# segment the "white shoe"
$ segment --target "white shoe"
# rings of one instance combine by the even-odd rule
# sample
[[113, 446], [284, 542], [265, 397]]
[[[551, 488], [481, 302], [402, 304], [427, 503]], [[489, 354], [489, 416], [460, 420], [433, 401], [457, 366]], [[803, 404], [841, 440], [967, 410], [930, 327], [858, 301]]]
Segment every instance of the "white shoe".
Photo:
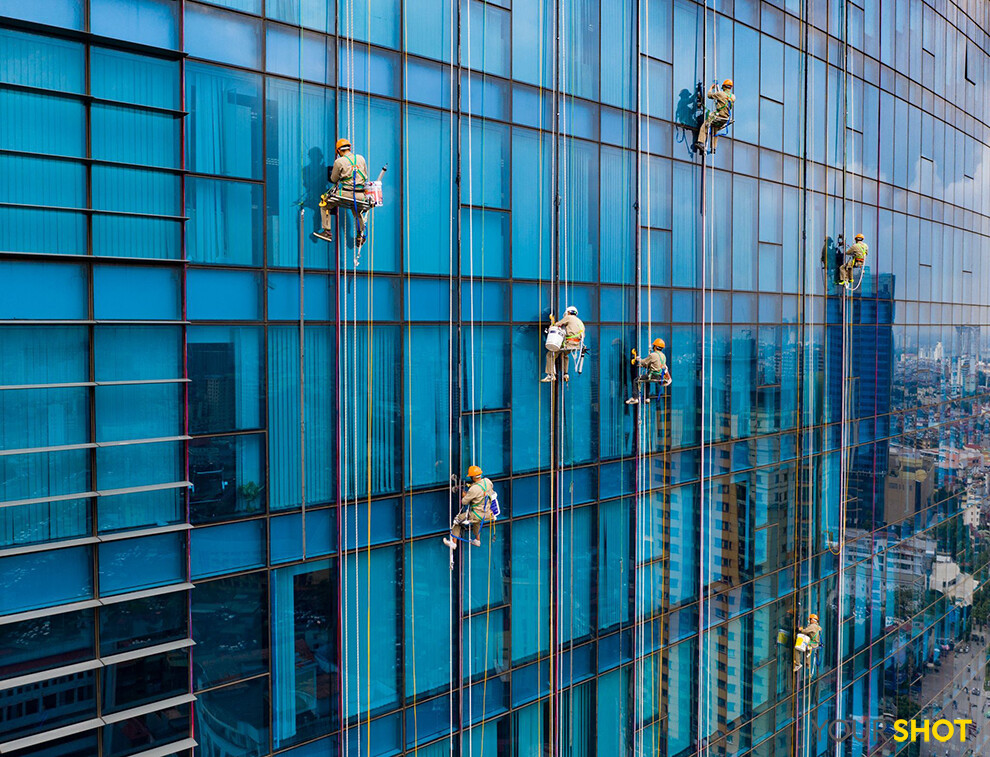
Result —
[[450, 549], [454, 551], [457, 547], [456, 541], [449, 537], [443, 538], [443, 543]]
[[639, 402], [638, 398], [632, 397], [625, 401], [625, 404], [630, 405], [634, 405], [639, 403]]
[[470, 543], [474, 546], [479, 547], [481, 546], [481, 542], [480, 539], [476, 538], [477, 539], [472, 539]]
[[541, 379], [541, 383], [547, 383], [555, 381], [554, 377], [548, 374]]
[[799, 671], [802, 667], [802, 664], [798, 663], [794, 665], [794, 670], [795, 672]]
[[569, 380], [569, 375], [565, 374], [563, 377], [563, 381], [566, 382], [570, 381]]
[[323, 240], [328, 242], [332, 242], [333, 240], [332, 236], [329, 231], [323, 230], [312, 232], [312, 236]]
[[648, 404], [651, 402], [651, 399], [647, 397], [647, 398], [644, 399], [644, 402]]

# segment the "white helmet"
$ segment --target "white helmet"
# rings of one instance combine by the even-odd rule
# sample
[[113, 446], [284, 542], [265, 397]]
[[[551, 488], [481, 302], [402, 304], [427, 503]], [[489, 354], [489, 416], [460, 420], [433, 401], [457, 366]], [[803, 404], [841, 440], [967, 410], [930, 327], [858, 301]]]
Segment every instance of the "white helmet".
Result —
[[578, 315], [578, 309], [574, 306], [568, 306], [565, 311], [566, 314], [569, 314]]

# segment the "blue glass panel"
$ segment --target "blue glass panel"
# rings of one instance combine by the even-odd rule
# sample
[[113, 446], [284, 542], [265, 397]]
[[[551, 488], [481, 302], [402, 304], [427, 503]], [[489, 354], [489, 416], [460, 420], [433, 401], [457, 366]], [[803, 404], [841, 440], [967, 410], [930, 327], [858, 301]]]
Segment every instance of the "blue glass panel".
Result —
[[517, 80], [544, 87], [553, 87], [555, 64], [554, 57], [555, 45], [556, 15], [557, 11], [554, 0], [536, 0], [536, 2], [517, 3], [512, 13], [512, 63], [513, 77]]
[[184, 19], [184, 39], [186, 51], [192, 56], [249, 68], [260, 68], [262, 43], [260, 22], [242, 15], [198, 5], [192, 5], [186, 8]]
[[100, 654], [105, 656], [182, 639], [188, 637], [187, 620], [187, 608], [188, 594], [184, 592], [175, 592], [126, 602], [113, 603], [99, 608], [100, 626]]
[[450, 186], [451, 129], [449, 115], [424, 108], [408, 108], [406, 130], [409, 143], [417, 145], [416, 151], [406, 151], [406, 177], [416, 177], [415, 165], [426, 159], [433, 163], [435, 180], [429, 183], [417, 182], [415, 186], [403, 186], [408, 227], [404, 240], [407, 247], [408, 267], [409, 272], [439, 274], [448, 272], [452, 266], [454, 223], [450, 208], [454, 198]]
[[[633, 0], [618, 0], [610, 3], [601, 15], [601, 33], [603, 39], [610, 40], [610, 44], [602, 46], [600, 52], [602, 102], [630, 110], [636, 109], [636, 71], [637, 45], [640, 40], [637, 15], [637, 2]], [[659, 8], [652, 8], [643, 14], [661, 13], [662, 3]]]
[[186, 212], [188, 217], [186, 246], [188, 259], [194, 262], [228, 265], [260, 265], [262, 261], [262, 187], [256, 184], [228, 181], [220, 181], [197, 177], [188, 177], [185, 184]]
[[337, 669], [333, 662], [336, 651], [325, 630], [336, 622], [336, 588], [332, 582], [329, 560], [283, 568], [272, 572], [271, 598], [273, 654], [273, 734], [276, 747], [304, 741], [330, 732], [338, 718]]
[[[147, 713], [109, 724], [104, 728], [103, 741], [103, 754], [107, 757], [126, 757], [135, 753], [135, 749], [170, 749], [171, 745], [189, 736], [190, 730], [192, 704], [182, 704], [161, 712]], [[139, 741], [139, 746], [135, 746], [135, 741]]]
[[249, 681], [199, 694], [195, 706], [195, 733], [201, 749], [205, 754], [222, 753], [232, 742], [236, 744], [238, 757], [261, 757], [268, 754], [269, 728], [269, 682], [266, 676]]
[[[407, 57], [405, 72], [406, 97], [410, 102], [422, 103], [444, 109], [448, 109], [451, 101], [451, 71], [442, 65]], [[438, 165], [438, 169], [445, 166]]]
[[55, 614], [50, 617], [0, 625], [0, 645], [5, 650], [0, 667], [0, 676], [7, 678], [31, 673], [52, 667], [71, 664], [93, 658], [95, 654], [95, 640], [94, 615], [92, 610]]
[[192, 534], [191, 547], [192, 578], [196, 579], [265, 565], [265, 522], [256, 520], [217, 526], [195, 528]]
[[59, 204], [68, 207], [86, 207], [86, 178], [83, 164], [70, 161], [15, 155], [0, 155], [0, 202], [46, 205], [54, 202], [50, 187], [59, 186]]
[[169, 534], [107, 542], [99, 545], [100, 592], [103, 596], [180, 582], [186, 578], [186, 533]]
[[[346, 505], [343, 511], [343, 541], [344, 549], [349, 550], [364, 548], [369, 544], [379, 544], [400, 538], [402, 528], [400, 504], [398, 500], [387, 499], [383, 500], [361, 501], [356, 504]], [[349, 524], [356, 524], [353, 528]]]
[[269, 542], [271, 563], [278, 563], [304, 559], [304, 545], [307, 558], [326, 555], [336, 550], [336, 511], [329, 509], [307, 510], [305, 520], [305, 546], [303, 532], [303, 520], [301, 512], [275, 517], [270, 520], [270, 533]]
[[196, 439], [189, 445], [190, 517], [192, 523], [201, 523], [247, 517], [265, 509], [266, 499], [263, 448], [263, 436], [258, 434]]
[[[297, 327], [269, 327], [268, 336], [269, 355], [278, 357], [268, 361], [268, 407], [269, 503], [272, 510], [301, 506], [302, 501], [301, 482], [302, 475], [300, 413], [299, 333]], [[305, 468], [307, 504], [330, 502], [334, 496], [336, 475], [333, 462], [336, 427], [325, 420], [333, 417], [335, 402], [335, 356], [333, 352], [334, 334], [325, 327], [311, 326], [306, 328], [305, 341]], [[386, 433], [397, 433], [390, 423]]]
[[35, 4], [26, 4], [21, 0], [0, 0], [0, 15], [71, 29], [82, 29], [84, 9], [76, 0], [54, 0], [50, 2]]
[[[84, 64], [84, 46], [78, 42], [38, 35], [10, 29], [2, 29], [0, 33], [0, 82], [30, 86], [49, 90], [81, 93], [85, 91]], [[0, 4], [0, 15], [23, 18], [32, 15], [33, 11], [17, 10], [8, 6], [18, 4], [18, 0], [3, 0]], [[40, 15], [50, 9], [57, 11], [62, 2], [45, 3], [45, 9], [35, 9], [33, 13]], [[57, 26], [71, 27], [66, 21], [75, 14], [70, 13], [58, 21]]]
[[[461, 131], [461, 201], [474, 206], [485, 206], [495, 208], [508, 208], [510, 193], [510, 175], [507, 169], [510, 164], [510, 128], [504, 125], [474, 119], [469, 123], [465, 118]], [[531, 161], [519, 172], [513, 171], [512, 175], [523, 181], [530, 177], [529, 186], [536, 184], [541, 174], [538, 169], [539, 161]]]
[[73, 264], [25, 262], [14, 261], [0, 261], [0, 281], [4, 282], [5, 295], [0, 300], [0, 319], [87, 319], [87, 286], [84, 266]]
[[511, 18], [509, 12], [477, 0], [461, 0], [461, 22], [463, 33], [470, 36], [462, 42], [461, 64], [469, 68], [504, 77], [509, 76], [510, 56], [509, 47], [511, 38], [510, 31]]
[[336, 59], [333, 42], [322, 35], [278, 25], [270, 24], [266, 30], [266, 71], [297, 79], [302, 79], [325, 83], [333, 83], [335, 78], [334, 65]]
[[268, 0], [266, 7], [268, 17], [298, 26], [315, 29], [319, 31], [333, 33], [336, 19], [336, 0]]
[[181, 328], [176, 326], [147, 326], [101, 325], [94, 329], [95, 375], [97, 381], [172, 379], [181, 378], [183, 372], [182, 361], [183, 345]]
[[567, 10], [567, 23], [561, 23], [560, 36], [560, 44], [566, 52], [566, 59], [561, 62], [561, 83], [563, 90], [570, 94], [594, 100], [598, 100], [599, 90], [599, 56], [601, 37], [599, 21], [600, 4], [595, 0], [572, 0]]
[[95, 316], [101, 320], [178, 320], [180, 316], [179, 303], [179, 272], [173, 269], [124, 266], [99, 266], [94, 266]]
[[178, 42], [178, 6], [170, 0], [91, 0], [90, 13], [90, 31], [103, 36], [160, 47], [175, 48]]
[[89, 442], [88, 424], [89, 406], [87, 388], [59, 388], [53, 389], [14, 390], [0, 392], [0, 449], [7, 450], [32, 448]]
[[[131, 107], [94, 104], [91, 109], [91, 150], [92, 158], [152, 166], [175, 168], [179, 166], [180, 156], [181, 120], [179, 116], [154, 112], [146, 112]], [[116, 178], [120, 185], [114, 189], [121, 194], [107, 201], [95, 194], [97, 177], [94, 173], [94, 207], [106, 207], [111, 204], [123, 210], [135, 209], [118, 202], [123, 197], [129, 197], [132, 192], [141, 192], [136, 198], [150, 202], [143, 209], [176, 216], [173, 200], [158, 195], [147, 185], [133, 186]], [[108, 205], [98, 204], [101, 200]]]
[[404, 4], [405, 18], [405, 29], [403, 34], [408, 52], [441, 61], [451, 61], [452, 38], [456, 35], [456, 27], [451, 23], [455, 4], [454, 0], [409, 0]]
[[120, 385], [96, 387], [96, 438], [97, 442], [158, 438], [178, 435], [182, 429], [182, 386], [177, 384], [153, 384], [149, 385]]
[[[5, 694], [5, 708], [10, 714], [5, 718], [4, 737], [11, 740], [54, 729], [96, 716], [96, 672], [90, 671], [66, 675], [7, 690]], [[53, 752], [17, 750], [20, 754], [41, 757], [54, 757]], [[70, 757], [80, 757], [84, 754], [93, 754], [97, 752], [73, 752]], [[71, 695], [59, 697], [58, 692], [72, 691]], [[59, 748], [55, 754], [66, 754]]]
[[192, 635], [196, 642], [193, 685], [196, 690], [265, 672], [268, 666], [267, 575], [261, 572], [199, 583], [191, 596]]
[[175, 260], [181, 258], [181, 248], [182, 220], [102, 215], [94, 213], [92, 223], [93, 231], [92, 254], [97, 255]]
[[[312, 85], [303, 86], [269, 77], [267, 91], [267, 137], [266, 172], [269, 261], [271, 265], [297, 267], [301, 242], [306, 265], [311, 268], [326, 268], [330, 266], [333, 246], [310, 235], [322, 227], [319, 208], [320, 196], [328, 186], [327, 166], [332, 165], [335, 103], [335, 95], [331, 89]], [[300, 206], [306, 209], [302, 242], [300, 238]]]
[[189, 271], [186, 278], [187, 312], [191, 320], [255, 320], [261, 317], [261, 277], [258, 273], [220, 270], [193, 269]]
[[461, 267], [463, 275], [505, 277], [509, 276], [510, 254], [510, 213], [492, 210], [475, 209], [462, 211], [461, 218], [463, 247], [461, 253]]
[[[169, 442], [133, 445], [111, 445], [97, 449], [98, 477], [98, 489], [102, 491], [156, 484], [173, 483], [183, 481], [182, 442]], [[104, 515], [108, 522], [117, 517], [124, 516], [124, 523], [143, 516], [153, 518], [158, 512], [167, 513], [170, 521], [176, 519], [171, 513], [179, 511], [179, 494], [173, 490], [155, 493], [147, 492], [120, 495], [121, 502], [108, 502], [105, 508], [101, 505], [101, 519]], [[128, 513], [129, 505], [133, 510]]]
[[3, 119], [0, 123], [0, 149], [80, 157], [85, 156], [85, 104], [77, 99], [62, 98], [33, 92], [0, 89], [0, 110], [7, 114], [16, 114]]
[[338, 9], [340, 21], [340, 34], [352, 36], [356, 39], [397, 50], [400, 45], [400, 7], [389, 0], [338, 0]]
[[0, 456], [0, 501], [14, 501], [24, 499], [36, 499], [90, 491], [90, 471], [88, 449]]
[[0, 246], [7, 250], [21, 252], [39, 252], [51, 254], [87, 254], [86, 234], [86, 219], [84, 214], [55, 210], [39, 210], [23, 208], [0, 207]]
[[[280, 274], [271, 272], [268, 277], [268, 320], [298, 320], [300, 296], [299, 275], [294, 273]], [[332, 319], [330, 298], [332, 285], [327, 276], [315, 274], [307, 274], [305, 278], [305, 290], [302, 295], [305, 302], [305, 320], [328, 320]]]
[[408, 366], [406, 370], [406, 413], [408, 442], [405, 446], [408, 476], [408, 485], [415, 487], [441, 483], [449, 478], [450, 455], [451, 451], [450, 406], [451, 378], [448, 370], [450, 345], [447, 326], [417, 326], [410, 327], [408, 335]]
[[258, 428], [262, 427], [261, 408], [262, 329], [254, 327], [211, 326], [194, 326], [187, 329], [187, 357], [189, 384], [189, 428], [192, 433], [206, 433]]
[[536, 190], [541, 176], [550, 175], [553, 153], [553, 145], [549, 138], [534, 131], [517, 128], [513, 130], [511, 172], [516, 179], [517, 195], [514, 199], [511, 216], [512, 230], [512, 270], [514, 277], [550, 279], [552, 226], [554, 219], [551, 193]]
[[511, 591], [513, 610], [511, 614], [511, 654], [513, 662], [525, 661], [548, 648], [549, 640], [548, 634], [550, 611], [550, 600], [545, 587], [550, 575], [549, 566], [549, 520], [544, 516], [512, 522], [511, 549], [512, 580]]
[[176, 216], [181, 214], [181, 179], [177, 174], [158, 171], [98, 165], [93, 167], [93, 208], [103, 210], [112, 210], [139, 213], [151, 213]]
[[449, 658], [451, 639], [451, 625], [449, 621], [449, 604], [435, 596], [428, 597], [415, 586], [430, 586], [432, 591], [445, 598], [449, 574], [443, 573], [447, 566], [434, 558], [433, 547], [437, 544], [432, 541], [417, 541], [406, 546], [405, 553], [405, 679], [407, 697], [437, 693], [449, 684], [450, 672], [446, 665], [438, 665], [437, 661]]
[[[374, 631], [375, 644], [369, 649], [360, 644], [350, 644], [344, 667], [348, 680], [345, 685], [348, 692], [346, 707], [347, 716], [365, 712], [376, 713], [390, 709], [399, 701], [399, 673], [402, 667], [396, 626], [392, 624], [375, 624]], [[369, 600], [374, 597], [374, 617], [395, 618], [399, 610], [398, 578], [400, 574], [399, 551], [396, 547], [382, 547], [361, 553], [356, 565], [349, 565], [350, 577], [345, 576], [341, 583], [350, 587], [343, 598], [346, 633], [350, 639], [367, 638], [372, 629], [367, 613]], [[358, 670], [362, 681], [375, 680], [375, 686], [368, 688], [357, 685]]]
[[186, 165], [189, 170], [200, 173], [246, 178], [260, 178], [262, 169], [262, 123], [261, 79], [259, 75], [236, 72], [209, 65], [190, 63], [185, 68], [186, 92], [186, 107], [190, 113], [186, 120]]
[[[189, 676], [189, 649], [182, 649], [129, 661], [110, 666], [102, 676], [101, 710], [104, 715], [148, 704], [156, 700], [167, 699], [187, 693]], [[186, 717], [186, 729], [189, 722]]]
[[95, 97], [140, 105], [172, 109], [179, 109], [181, 93], [178, 62], [145, 56], [118, 50], [92, 48], [90, 55], [91, 94]]
[[86, 546], [13, 556], [0, 559], [0, 572], [6, 577], [4, 590], [0, 595], [0, 613], [7, 614], [89, 598], [93, 592], [92, 569], [92, 550]]
[[40, 503], [0, 508], [0, 548], [17, 547], [89, 536], [92, 530], [91, 513], [91, 500], [62, 500], [52, 503]]

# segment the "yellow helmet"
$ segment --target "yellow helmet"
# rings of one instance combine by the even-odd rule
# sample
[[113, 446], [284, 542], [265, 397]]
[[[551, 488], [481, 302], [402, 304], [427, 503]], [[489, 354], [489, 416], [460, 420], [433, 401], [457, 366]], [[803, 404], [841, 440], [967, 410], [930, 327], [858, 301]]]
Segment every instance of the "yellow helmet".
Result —
[[482, 470], [479, 466], [475, 465], [471, 465], [468, 469], [468, 476], [473, 478], [482, 476]]
[[812, 622], [818, 622], [820, 617], [816, 614], [812, 613], [808, 619]]
[[654, 349], [665, 349], [665, 343], [662, 338], [657, 338], [652, 342]]
[[861, 233], [857, 234], [856, 234], [854, 238], [856, 241], [860, 241], [865, 239], [864, 235]]
[[726, 88], [733, 88], [733, 81], [730, 79], [725, 79], [722, 85], [723, 89]]
[[344, 149], [351, 150], [351, 144], [348, 138], [341, 138], [336, 141], [335, 149], [338, 156]]

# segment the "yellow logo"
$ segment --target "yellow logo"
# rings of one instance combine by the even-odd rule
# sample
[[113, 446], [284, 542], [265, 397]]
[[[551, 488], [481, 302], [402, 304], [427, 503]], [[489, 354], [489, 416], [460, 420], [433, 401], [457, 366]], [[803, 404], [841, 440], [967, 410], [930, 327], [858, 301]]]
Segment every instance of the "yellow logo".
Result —
[[955, 738], [956, 729], [958, 725], [960, 743], [966, 742], [966, 726], [972, 724], [973, 720], [965, 719], [943, 719], [932, 721], [927, 720], [919, 721], [911, 720], [894, 720], [893, 726], [895, 733], [894, 740], [900, 743], [907, 741], [914, 743], [920, 738], [925, 744], [931, 738], [944, 743]]

